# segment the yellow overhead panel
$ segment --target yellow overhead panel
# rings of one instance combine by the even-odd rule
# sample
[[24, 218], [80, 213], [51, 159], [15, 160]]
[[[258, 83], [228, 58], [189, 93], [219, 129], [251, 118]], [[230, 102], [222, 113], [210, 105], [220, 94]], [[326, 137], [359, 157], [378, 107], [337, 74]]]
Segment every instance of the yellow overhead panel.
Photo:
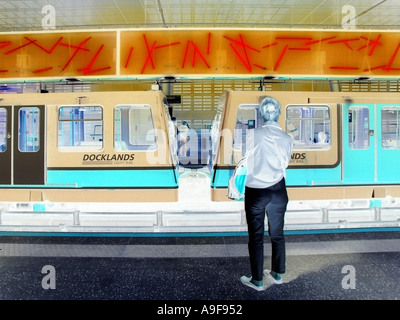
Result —
[[19, 78], [17, 79], [52, 77], [62, 78], [69, 77], [98, 75], [105, 76], [112, 76], [116, 75], [116, 32], [112, 31], [104, 32], [62, 32], [58, 33], [50, 32], [19, 34], [12, 33], [8, 34], [0, 34], [0, 78]]
[[62, 78], [67, 77], [135, 77], [168, 75], [194, 77], [199, 76], [221, 77], [250, 76], [327, 77], [372, 76], [397, 77], [400, 73], [400, 33], [391, 31], [308, 30], [260, 29], [167, 29], [127, 30], [118, 30], [74, 32], [48, 32], [21, 34], [0, 34], [0, 78], [5, 79], [41, 78], [52, 77]]

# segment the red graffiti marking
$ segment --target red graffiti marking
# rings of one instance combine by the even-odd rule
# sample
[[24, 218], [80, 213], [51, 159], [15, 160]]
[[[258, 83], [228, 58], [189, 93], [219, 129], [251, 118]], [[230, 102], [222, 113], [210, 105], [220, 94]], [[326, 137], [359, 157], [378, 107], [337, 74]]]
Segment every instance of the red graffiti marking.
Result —
[[6, 52], [4, 53], [7, 55], [19, 50], [35, 42], [37, 40], [31, 40], [29, 41], [27, 42], [29, 43], [26, 43], [20, 46]]
[[134, 48], [132, 46], [129, 51], [128, 56], [125, 63], [125, 68], [127, 68], [129, 64], [132, 54]]
[[81, 42], [76, 48], [74, 52], [62, 69], [63, 72], [75, 57], [79, 50], [85, 50], [85, 48], [83, 48], [83, 44], [84, 45], [92, 38], [90, 37]]
[[269, 44], [262, 47], [263, 48], [268, 48], [272, 46], [276, 46], [278, 43], [279, 42], [274, 42], [271, 44]]
[[48, 67], [46, 68], [38, 69], [33, 71], [33, 73], [40, 73], [48, 71], [54, 68], [52, 67]]
[[240, 46], [244, 46], [244, 47], [257, 52], [259, 52], [261, 51], [249, 45], [243, 41], [243, 38], [241, 34], [239, 34], [240, 40], [236, 40], [226, 36], [224, 36], [224, 38], [235, 44]]
[[190, 47], [194, 48], [193, 49], [192, 63], [192, 67], [196, 66], [195, 65], [196, 57], [199, 56], [204, 63], [209, 69], [210, 67], [208, 63], [201, 52], [197, 45], [192, 41], [189, 40], [186, 45], [185, 49], [184, 56], [182, 64], [182, 68], [184, 68], [185, 67], [187, 55]]
[[39, 45], [36, 41], [37, 40], [32, 40], [27, 37], [24, 37], [25, 39], [29, 41], [34, 45], [36, 46], [40, 49], [49, 54], [51, 54], [57, 46], [61, 41], [63, 38], [64, 37], [60, 37], [50, 49], [48, 50]]
[[359, 50], [359, 51], [364, 49], [370, 46], [371, 46], [371, 48], [368, 54], [370, 56], [372, 55], [375, 50], [377, 46], [381, 46], [382, 44], [379, 40], [381, 37], [381, 35], [379, 35], [376, 40], [369, 40], [368, 38], [361, 36], [360, 38], [364, 40], [368, 41], [368, 43], [364, 45], [357, 49]]
[[157, 46], [156, 45], [155, 49], [160, 49], [171, 46], [180, 44], [180, 42], [175, 42], [173, 43], [168, 44]]
[[143, 36], [146, 48], [147, 54], [147, 56], [144, 64], [142, 68], [141, 73], [143, 74], [145, 69], [149, 63], [150, 61], [152, 69], [155, 69], [155, 64], [153, 59], [154, 51], [160, 49], [165, 48], [170, 46], [174, 46], [180, 44], [180, 42], [175, 42], [167, 44], [156, 46], [156, 41], [154, 41], [150, 49], [146, 36], [146, 35], [143, 34]]
[[277, 62], [275, 63], [274, 70], [275, 71], [277, 70], [283, 58], [283, 57], [288, 49], [288, 45], [285, 45], [285, 46], [280, 55], [278, 58]]
[[0, 49], [1, 49], [11, 44], [13, 42], [9, 41], [1, 41], [0, 44]]
[[392, 56], [388, 64], [384, 69], [385, 71], [396, 70], [400, 70], [400, 68], [393, 68], [392, 65], [395, 58], [400, 48], [400, 43], [399, 43], [396, 48], [393, 55]]
[[310, 45], [318, 43], [327, 41], [333, 39], [337, 38], [335, 37], [337, 36], [331, 36], [333, 37], [329, 37], [318, 40], [307, 41], [305, 44], [306, 45]]
[[261, 69], [266, 70], [267, 68], [257, 64], [253, 64], [254, 66]]
[[346, 47], [348, 47], [352, 52], [353, 50], [353, 49], [350, 45], [349, 43], [355, 41], [359, 41], [359, 38], [353, 38], [351, 39], [346, 39], [330, 41], [327, 43], [331, 44], [342, 43], [346, 45]]
[[154, 42], [151, 49], [149, 48], [147, 40], [145, 35], [143, 35], [145, 41], [147, 53], [148, 53], [146, 60], [142, 68], [141, 73], [143, 74], [144, 71], [149, 61], [150, 61], [153, 69], [154, 69], [154, 64], [152, 55], [156, 44], [156, 41], [154, 41]]
[[[224, 36], [224, 38], [225, 38], [231, 42], [230, 46], [235, 54], [250, 73], [252, 70], [251, 66], [252, 64], [250, 61], [249, 55], [247, 49], [260, 53], [260, 50], [257, 49], [249, 45], [244, 41], [243, 37], [240, 33], [239, 36], [239, 40], [237, 40]], [[239, 49], [243, 52], [241, 54], [238, 49]], [[235, 46], [239, 46], [237, 50]]]
[[102, 44], [94, 56], [86, 67], [78, 69], [78, 71], [83, 71], [85, 75], [87, 74], [91, 74], [95, 73], [108, 69], [112, 68], [110, 67], [106, 67], [94, 69], [91, 68], [98, 57], [100, 53], [104, 47], [104, 44]]

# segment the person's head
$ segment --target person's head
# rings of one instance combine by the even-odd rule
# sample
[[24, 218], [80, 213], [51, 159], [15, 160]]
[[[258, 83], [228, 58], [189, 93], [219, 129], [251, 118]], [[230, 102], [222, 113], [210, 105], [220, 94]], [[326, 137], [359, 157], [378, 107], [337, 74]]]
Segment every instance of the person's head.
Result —
[[271, 97], [267, 96], [260, 98], [260, 104], [259, 111], [261, 116], [264, 120], [266, 122], [277, 122], [281, 113], [281, 107], [278, 101]]

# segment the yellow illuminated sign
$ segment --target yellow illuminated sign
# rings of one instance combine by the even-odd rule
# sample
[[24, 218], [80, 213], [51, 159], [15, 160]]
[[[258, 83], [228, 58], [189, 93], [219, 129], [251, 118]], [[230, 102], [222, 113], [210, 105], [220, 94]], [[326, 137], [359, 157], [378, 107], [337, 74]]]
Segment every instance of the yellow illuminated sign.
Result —
[[400, 73], [400, 33], [387, 31], [310, 30], [224, 29], [195, 29], [191, 30], [173, 29], [123, 30], [89, 31], [42, 32], [21, 34], [11, 33], [0, 34], [0, 79], [13, 79], [85, 77], [136, 77], [168, 75], [194, 77], [199, 75], [212, 77], [225, 76], [294, 76], [301, 77], [374, 76], [397, 77]]

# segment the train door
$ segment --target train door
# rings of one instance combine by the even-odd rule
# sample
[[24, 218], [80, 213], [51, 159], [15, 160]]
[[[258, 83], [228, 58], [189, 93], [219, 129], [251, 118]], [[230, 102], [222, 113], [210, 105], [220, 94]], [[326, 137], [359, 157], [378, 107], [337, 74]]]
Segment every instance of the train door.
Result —
[[45, 153], [44, 128], [45, 110], [44, 106], [5, 106], [0, 108], [0, 183], [7, 185], [39, 185], [44, 184], [45, 180], [44, 157]]
[[375, 133], [375, 106], [372, 104], [343, 104], [343, 159], [342, 176], [343, 182], [351, 184], [366, 183], [376, 181], [377, 177], [376, 166]]

